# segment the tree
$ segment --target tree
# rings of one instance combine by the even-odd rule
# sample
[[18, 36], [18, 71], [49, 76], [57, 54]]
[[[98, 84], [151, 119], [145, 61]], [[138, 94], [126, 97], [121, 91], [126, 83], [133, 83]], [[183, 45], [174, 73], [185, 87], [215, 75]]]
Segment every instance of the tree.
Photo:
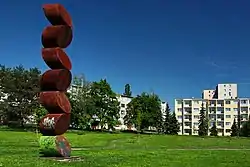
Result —
[[126, 84], [125, 86], [125, 90], [123, 95], [129, 97], [133, 96], [132, 95], [132, 93], [130, 84]]
[[163, 132], [166, 134], [170, 134], [171, 132], [171, 124], [170, 126], [171, 122], [171, 119], [170, 108], [168, 104], [168, 102], [166, 105], [165, 116], [163, 124]]
[[92, 82], [87, 81], [85, 77], [83, 75], [79, 77], [77, 76], [76, 75], [73, 79], [73, 83], [70, 90], [67, 95], [68, 95], [71, 105], [71, 127], [78, 129], [89, 129], [91, 124], [93, 120], [92, 116], [93, 117], [95, 110], [94, 104], [92, 99], [90, 95], [91, 83]]
[[218, 136], [218, 131], [217, 130], [216, 123], [214, 121], [212, 128], [210, 130], [210, 136]]
[[247, 122], [243, 123], [242, 127], [240, 131], [240, 135], [244, 137], [250, 137], [250, 115], [249, 118]]
[[171, 115], [170, 124], [170, 134], [173, 135], [177, 135], [180, 130], [179, 124], [177, 119], [176, 118], [175, 112], [174, 111]]
[[109, 129], [113, 129], [118, 123], [120, 107], [120, 103], [118, 102], [117, 95], [114, 93], [106, 79], [102, 79], [98, 82], [93, 82], [91, 86], [90, 93], [90, 95], [93, 101], [93, 103], [95, 107], [95, 115], [98, 120], [102, 131], [105, 127], [105, 125], [107, 125]]
[[40, 105], [39, 107], [34, 110], [35, 112], [34, 116], [36, 117], [34, 117], [37, 125], [39, 125], [40, 122], [43, 116], [44, 117], [47, 113], [48, 115], [48, 112], [44, 107]]
[[1, 81], [1, 89], [2, 93], [6, 95], [6, 99], [2, 102], [6, 104], [7, 104], [4, 113], [8, 121], [15, 121], [19, 122], [22, 127], [24, 126], [24, 122], [30, 118], [28, 117], [34, 114], [34, 110], [39, 107], [38, 99], [39, 85], [39, 80], [41, 72], [41, 71], [36, 68], [31, 68], [28, 70], [26, 69], [21, 65], [18, 66], [13, 68], [7, 68], [4, 66], [0, 66], [0, 74], [2, 77], [0, 83]]
[[238, 128], [235, 118], [232, 126], [231, 129], [231, 137], [238, 136], [239, 131]]
[[127, 110], [126, 114], [124, 118], [124, 123], [129, 126], [130, 126], [134, 125], [137, 130], [137, 131], [141, 131], [143, 129], [151, 127], [155, 127], [158, 131], [162, 128], [162, 121], [161, 102], [159, 98], [156, 94], [148, 94], [144, 92], [140, 95], [139, 95], [131, 100], [131, 101], [127, 106]]
[[207, 136], [208, 134], [208, 122], [206, 117], [205, 112], [204, 104], [202, 102], [202, 106], [200, 112], [200, 116], [199, 125], [198, 129], [199, 128], [198, 132], [199, 136]]

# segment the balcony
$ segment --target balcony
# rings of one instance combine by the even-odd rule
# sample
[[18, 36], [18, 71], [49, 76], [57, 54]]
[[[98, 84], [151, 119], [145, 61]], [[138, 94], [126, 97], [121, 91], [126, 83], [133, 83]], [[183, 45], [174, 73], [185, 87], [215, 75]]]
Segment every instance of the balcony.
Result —
[[243, 114], [248, 114], [248, 111], [244, 110], [239, 113]]
[[216, 114], [224, 114], [224, 111], [217, 111]]
[[240, 106], [244, 106], [247, 107], [248, 105], [248, 100], [241, 100], [240, 102]]
[[224, 122], [224, 118], [217, 118], [217, 122]]
[[240, 121], [247, 121], [248, 119], [244, 117], [240, 119], [242, 120]]
[[208, 119], [211, 121], [215, 121], [217, 119], [213, 117]]
[[224, 129], [224, 125], [217, 125], [217, 128], [220, 129]]
[[189, 112], [185, 111], [184, 114], [185, 115], [191, 115], [191, 112]]
[[217, 107], [224, 107], [224, 104], [219, 103], [218, 102]]
[[184, 129], [191, 129], [191, 126], [184, 126]]
[[189, 122], [193, 120], [190, 118], [184, 118], [184, 120], [185, 122]]

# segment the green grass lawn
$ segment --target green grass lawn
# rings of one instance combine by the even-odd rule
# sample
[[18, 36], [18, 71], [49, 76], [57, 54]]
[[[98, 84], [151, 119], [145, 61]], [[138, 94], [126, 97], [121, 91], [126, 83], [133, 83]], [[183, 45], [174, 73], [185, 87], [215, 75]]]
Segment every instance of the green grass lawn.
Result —
[[14, 167], [18, 166], [27, 167], [43, 167], [57, 166], [64, 167], [68, 166], [79, 167], [137, 167], [141, 166], [150, 167], [159, 167], [163, 166], [170, 167], [240, 167], [250, 167], [250, 139], [242, 139], [221, 137], [215, 138], [203, 138], [188, 136], [176, 136], [152, 135], [120, 134], [88, 133], [81, 135], [70, 133], [65, 134], [71, 143], [73, 148], [82, 148], [71, 152], [73, 156], [80, 156], [84, 158], [84, 161], [80, 162], [57, 162], [50, 160], [39, 158], [38, 141], [39, 136], [31, 132], [22, 132], [0, 131], [0, 166]]

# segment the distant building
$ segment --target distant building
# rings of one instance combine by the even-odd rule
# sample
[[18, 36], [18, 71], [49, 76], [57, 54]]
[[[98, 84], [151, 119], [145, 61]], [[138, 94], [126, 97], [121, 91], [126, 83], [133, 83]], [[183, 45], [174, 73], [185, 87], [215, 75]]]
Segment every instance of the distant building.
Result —
[[203, 102], [209, 121], [209, 127], [210, 129], [215, 122], [218, 130], [218, 135], [225, 136], [229, 136], [231, 133], [231, 127], [235, 118], [236, 122], [239, 122], [240, 127], [247, 120], [250, 112], [250, 98], [238, 98], [237, 91], [237, 84], [218, 84], [215, 90], [203, 90], [202, 98], [180, 99], [175, 99], [175, 110], [177, 119], [180, 124], [180, 130], [179, 135], [198, 135], [198, 129], [200, 113], [201, 107]]
[[215, 94], [215, 90], [209, 89], [211, 90], [203, 90], [202, 97], [202, 99], [213, 99]]
[[218, 84], [216, 87], [215, 94], [215, 98], [218, 99], [236, 99], [238, 97], [237, 84], [232, 84], [228, 83], [230, 84]]

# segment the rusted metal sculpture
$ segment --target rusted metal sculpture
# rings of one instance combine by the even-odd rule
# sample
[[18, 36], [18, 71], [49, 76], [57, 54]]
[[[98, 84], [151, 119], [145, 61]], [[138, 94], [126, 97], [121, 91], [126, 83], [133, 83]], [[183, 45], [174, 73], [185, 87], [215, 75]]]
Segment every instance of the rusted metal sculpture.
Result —
[[[42, 55], [43, 59], [50, 69], [48, 70], [41, 76], [40, 85], [41, 90], [40, 95], [40, 103], [45, 107], [48, 112], [46, 116], [41, 119], [40, 126], [40, 131], [43, 135], [40, 139], [40, 143], [43, 148], [43, 153], [46, 154], [46, 149], [53, 149], [55, 156], [69, 157], [71, 152], [71, 148], [69, 143], [66, 138], [60, 135], [64, 134], [69, 127], [70, 121], [71, 106], [69, 100], [65, 94], [67, 90], [71, 83], [72, 75], [70, 71], [72, 67], [71, 62], [69, 58], [63, 49], [67, 47], [71, 42], [73, 37], [72, 28], [72, 21], [70, 16], [66, 10], [62, 5], [58, 4], [47, 4], [43, 6], [43, 10], [46, 17], [51, 24], [44, 29], [42, 33], [42, 44], [44, 48], [42, 48]], [[44, 146], [47, 144], [52, 146]]]

